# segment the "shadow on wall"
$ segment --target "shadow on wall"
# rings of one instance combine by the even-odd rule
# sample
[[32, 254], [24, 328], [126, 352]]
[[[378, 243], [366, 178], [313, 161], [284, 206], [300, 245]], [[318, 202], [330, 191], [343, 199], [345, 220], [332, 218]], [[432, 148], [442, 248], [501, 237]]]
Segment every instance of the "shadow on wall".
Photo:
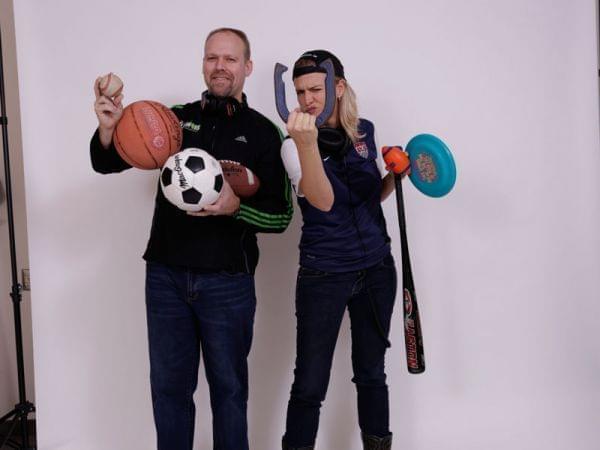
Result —
[[295, 352], [295, 309], [294, 305], [295, 273], [297, 268], [298, 252], [297, 244], [299, 240], [301, 221], [300, 212], [296, 209], [291, 223], [283, 235], [258, 235], [260, 254], [260, 258], [256, 273], [257, 311], [255, 321], [253, 343], [249, 363], [250, 387], [248, 413], [250, 420], [250, 442], [268, 448], [275, 448], [284, 431], [286, 404], [292, 380]]
[[[293, 377], [296, 348], [295, 288], [299, 254], [298, 245], [300, 239], [302, 220], [300, 212], [296, 205], [293, 219], [284, 235], [259, 235], [260, 260], [256, 275], [257, 309], [253, 343], [249, 361], [250, 383], [249, 419], [250, 423], [250, 442], [263, 448], [279, 448], [281, 438], [284, 432], [286, 411]], [[349, 324], [346, 317], [340, 331], [332, 372], [328, 398], [323, 404], [318, 441], [325, 448], [353, 448], [353, 443], [358, 437], [355, 400], [355, 387], [350, 381], [351, 376]], [[336, 430], [333, 435], [324, 430]]]

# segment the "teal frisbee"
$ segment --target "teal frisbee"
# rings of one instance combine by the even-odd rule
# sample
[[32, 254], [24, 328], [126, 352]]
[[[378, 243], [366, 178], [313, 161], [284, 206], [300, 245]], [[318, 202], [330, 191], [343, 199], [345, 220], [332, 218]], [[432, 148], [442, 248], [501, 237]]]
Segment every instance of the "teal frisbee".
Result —
[[406, 152], [408, 153], [411, 163], [411, 171], [409, 178], [417, 189], [426, 195], [433, 197], [441, 197], [446, 195], [453, 189], [456, 179], [456, 167], [454, 159], [449, 149], [443, 141], [435, 136], [430, 134], [421, 134], [412, 138], [406, 146]]

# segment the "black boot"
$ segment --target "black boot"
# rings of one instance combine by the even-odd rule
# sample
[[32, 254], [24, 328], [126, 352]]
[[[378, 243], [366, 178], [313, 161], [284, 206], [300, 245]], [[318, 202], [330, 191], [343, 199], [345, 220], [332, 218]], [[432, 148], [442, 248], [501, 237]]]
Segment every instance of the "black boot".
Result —
[[285, 450], [314, 450], [314, 445], [303, 447], [292, 447], [285, 443], [286, 442], [282, 440], [282, 449]]
[[364, 450], [391, 450], [392, 438], [392, 434], [382, 438], [376, 436], [368, 435], [361, 433], [363, 444]]

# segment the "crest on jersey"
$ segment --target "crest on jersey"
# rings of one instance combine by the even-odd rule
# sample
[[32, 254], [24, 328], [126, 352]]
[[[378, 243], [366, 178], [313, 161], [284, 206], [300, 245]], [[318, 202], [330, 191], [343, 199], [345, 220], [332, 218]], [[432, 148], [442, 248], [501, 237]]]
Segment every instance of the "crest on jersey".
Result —
[[363, 141], [359, 141], [354, 144], [354, 147], [358, 154], [362, 157], [366, 159], [368, 158], [368, 149], [367, 144]]

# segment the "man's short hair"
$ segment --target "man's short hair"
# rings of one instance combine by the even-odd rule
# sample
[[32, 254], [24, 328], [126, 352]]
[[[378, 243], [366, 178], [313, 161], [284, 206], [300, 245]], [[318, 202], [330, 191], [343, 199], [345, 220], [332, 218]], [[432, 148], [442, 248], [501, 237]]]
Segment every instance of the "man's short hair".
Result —
[[229, 32], [234, 34], [240, 38], [243, 41], [245, 49], [244, 50], [244, 56], [246, 61], [250, 60], [251, 55], [250, 44], [247, 35], [242, 31], [238, 29], [226, 27], [220, 27], [222, 28], [215, 29], [210, 32], [206, 38], [205, 43], [214, 35], [223, 32]]

